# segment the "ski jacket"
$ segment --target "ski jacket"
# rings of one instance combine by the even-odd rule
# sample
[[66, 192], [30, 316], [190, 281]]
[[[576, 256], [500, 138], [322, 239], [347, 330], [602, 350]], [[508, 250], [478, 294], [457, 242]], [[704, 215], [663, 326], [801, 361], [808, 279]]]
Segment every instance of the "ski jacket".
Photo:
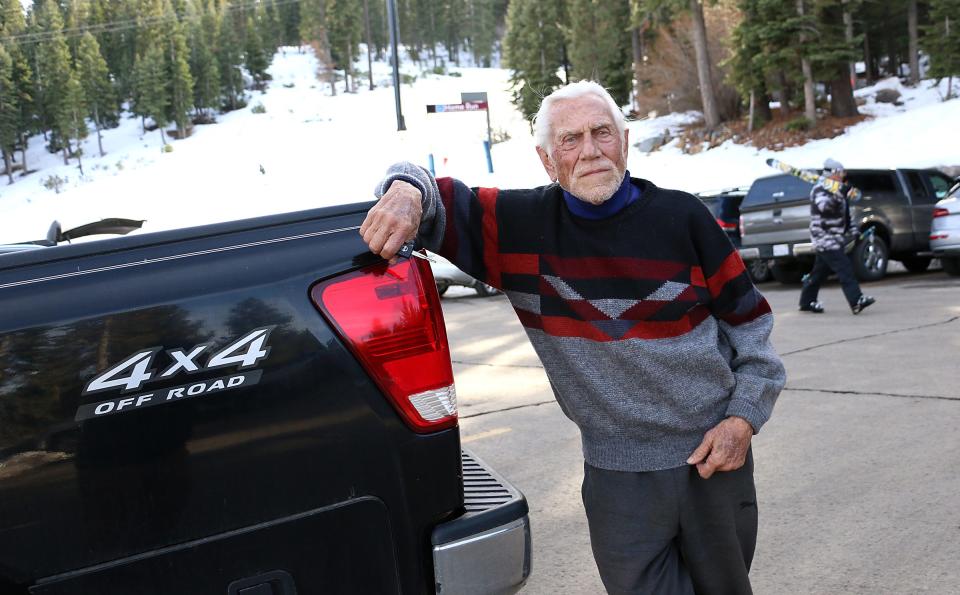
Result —
[[647, 471], [681, 467], [709, 430], [729, 415], [743, 417], [758, 431], [768, 419], [785, 381], [785, 370], [769, 339], [774, 320], [768, 303], [753, 285], [739, 256], [706, 207], [690, 194], [660, 189], [648, 181], [632, 178], [628, 182], [640, 189], [639, 198], [610, 217], [594, 220], [573, 215], [558, 184], [533, 189], [501, 191], [495, 188], [469, 188], [453, 178], [436, 178], [411, 163], [394, 165], [376, 191], [380, 196], [396, 178], [412, 183], [422, 191], [424, 211], [419, 237], [427, 248], [443, 255], [469, 274], [505, 292], [540, 359], [562, 410], [580, 429], [585, 460], [594, 467], [625, 471]]
[[830, 192], [824, 185], [818, 183], [812, 188], [810, 197], [811, 207], [810, 233], [815, 249], [819, 252], [844, 249], [849, 226], [848, 204], [845, 195], [848, 187], [843, 185], [839, 193]]

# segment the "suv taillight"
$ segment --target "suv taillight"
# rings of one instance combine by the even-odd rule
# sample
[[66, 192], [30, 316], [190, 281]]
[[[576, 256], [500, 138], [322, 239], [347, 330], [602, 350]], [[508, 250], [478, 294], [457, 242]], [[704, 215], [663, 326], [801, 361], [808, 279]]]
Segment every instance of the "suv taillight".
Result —
[[318, 283], [310, 291], [312, 300], [387, 397], [410, 428], [421, 434], [457, 426], [457, 408], [452, 369], [442, 313], [431, 270], [427, 261], [415, 258], [402, 260], [391, 266], [381, 263]]
[[716, 218], [717, 222], [724, 231], [737, 231], [737, 224], [727, 222], [720, 218]]
[[944, 208], [935, 208], [933, 212], [933, 217], [935, 218], [939, 217], [948, 216], [950, 213], [948, 209]]

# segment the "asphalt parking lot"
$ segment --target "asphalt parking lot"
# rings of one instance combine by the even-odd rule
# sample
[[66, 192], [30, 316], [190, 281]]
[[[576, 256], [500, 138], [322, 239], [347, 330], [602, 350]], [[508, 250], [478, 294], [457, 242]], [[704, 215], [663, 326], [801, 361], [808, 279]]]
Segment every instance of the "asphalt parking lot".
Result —
[[[960, 577], [960, 390], [956, 369], [960, 353], [960, 280], [937, 269], [912, 275], [900, 269], [882, 281], [863, 286], [878, 302], [859, 316], [851, 315], [835, 282], [820, 292], [828, 312], [818, 315], [797, 312], [798, 287], [769, 283], [760, 286], [776, 313], [774, 342], [788, 369], [788, 382], [771, 420], [753, 440], [761, 526], [752, 574], [756, 594], [841, 593], [957, 593]], [[534, 572], [524, 592], [534, 594], [603, 593], [592, 558], [580, 496], [582, 461], [578, 432], [556, 406], [544, 375], [505, 297], [479, 298], [466, 289], [443, 299], [460, 403], [462, 442], [524, 491], [530, 504], [534, 543]]]

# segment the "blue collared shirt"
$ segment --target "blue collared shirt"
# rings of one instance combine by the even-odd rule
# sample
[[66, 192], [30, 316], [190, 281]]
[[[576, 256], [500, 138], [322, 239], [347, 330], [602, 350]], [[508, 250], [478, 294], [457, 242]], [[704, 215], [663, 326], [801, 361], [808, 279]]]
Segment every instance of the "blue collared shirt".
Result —
[[630, 182], [630, 172], [626, 171], [622, 184], [611, 198], [599, 205], [595, 205], [577, 198], [564, 189], [563, 195], [568, 208], [574, 215], [588, 219], [598, 220], [613, 216], [640, 198], [641, 190]]

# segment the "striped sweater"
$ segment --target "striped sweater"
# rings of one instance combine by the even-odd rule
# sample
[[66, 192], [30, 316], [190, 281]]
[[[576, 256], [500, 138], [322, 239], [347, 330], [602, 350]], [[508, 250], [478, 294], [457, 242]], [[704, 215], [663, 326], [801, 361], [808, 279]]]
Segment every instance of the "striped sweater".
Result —
[[393, 166], [376, 191], [379, 197], [398, 178], [419, 187], [423, 195], [424, 212], [419, 237], [424, 246], [446, 257], [469, 274], [505, 292], [538, 355], [563, 412], [580, 428], [585, 461], [598, 468], [625, 471], [650, 471], [683, 466], [708, 430], [728, 416], [744, 417], [757, 432], [771, 414], [776, 399], [785, 382], [785, 371], [769, 340], [773, 322], [770, 307], [752, 283], [737, 252], [702, 203], [687, 193], [660, 189], [646, 180], [629, 179], [640, 191], [640, 198], [608, 218], [593, 220], [571, 214], [558, 184], [523, 190], [471, 188], [452, 178], [435, 179], [416, 165], [403, 163]]

